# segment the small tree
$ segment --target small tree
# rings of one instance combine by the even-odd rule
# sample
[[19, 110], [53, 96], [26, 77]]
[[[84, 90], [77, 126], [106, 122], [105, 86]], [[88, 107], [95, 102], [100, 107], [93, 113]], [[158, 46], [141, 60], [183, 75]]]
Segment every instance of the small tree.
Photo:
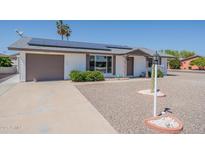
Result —
[[181, 52], [180, 50], [180, 57], [183, 58], [187, 58], [195, 55], [195, 52], [193, 51], [182, 50]]
[[195, 51], [182, 50], [182, 51], [175, 50], [171, 50], [167, 49], [168, 50], [162, 50], [159, 52], [163, 53], [175, 56], [177, 58], [187, 58], [191, 56], [195, 55]]
[[193, 67], [194, 65], [198, 66], [200, 70], [205, 68], [205, 58], [201, 57], [199, 58], [198, 58], [190, 62], [192, 63], [190, 63]]
[[170, 59], [169, 61], [169, 65], [171, 69], [179, 69], [180, 67], [180, 60], [177, 58], [173, 59]]
[[171, 50], [167, 49], [168, 50], [162, 50], [159, 52], [175, 56], [175, 59], [172, 59], [172, 58], [167, 61], [169, 61], [169, 65], [171, 69], [180, 69], [180, 60], [178, 59], [183, 58], [187, 58], [191, 56], [195, 55], [195, 51], [182, 50], [182, 51], [175, 50]]

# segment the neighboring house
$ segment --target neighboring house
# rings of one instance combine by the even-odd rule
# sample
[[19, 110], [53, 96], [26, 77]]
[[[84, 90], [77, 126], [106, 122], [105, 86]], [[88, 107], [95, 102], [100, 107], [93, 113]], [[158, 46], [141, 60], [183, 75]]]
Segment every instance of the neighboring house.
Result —
[[[151, 65], [152, 59], [154, 52], [148, 49], [144, 48], [134, 48], [126, 46], [105, 44], [92, 43], [82, 42], [66, 41], [46, 39], [37, 38], [23, 37], [8, 47], [9, 51], [10, 50], [20, 51], [20, 81], [47, 80], [56, 80], [69, 79], [69, 75], [70, 71], [75, 70], [85, 71], [88, 70], [96, 70], [100, 71], [104, 73], [105, 77], [122, 77], [131, 76], [135, 77], [140, 76], [147, 75]], [[165, 54], [160, 54], [161, 58], [160, 62], [162, 71], [166, 74], [167, 72], [167, 58], [171, 57]]]
[[194, 65], [192, 65], [194, 66], [190, 65], [191, 61], [192, 61], [202, 56], [196, 55], [192, 56], [189, 56], [191, 57], [185, 58], [180, 60], [180, 69], [187, 70], [198, 70], [199, 69], [198, 66]]

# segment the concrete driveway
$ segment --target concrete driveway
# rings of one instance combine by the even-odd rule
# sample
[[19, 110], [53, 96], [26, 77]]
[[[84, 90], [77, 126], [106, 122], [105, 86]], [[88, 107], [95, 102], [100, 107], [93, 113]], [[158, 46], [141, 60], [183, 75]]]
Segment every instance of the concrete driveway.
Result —
[[0, 96], [7, 92], [7, 91], [13, 87], [18, 83], [19, 83], [19, 74], [12, 74], [10, 75], [9, 75], [1, 79], [0, 80]]
[[69, 81], [53, 81], [51, 82], [23, 83], [19, 83], [5, 93], [0, 96], [0, 133], [117, 133], [113, 128], [103, 117], [90, 103]]
[[6, 80], [14, 74], [4, 74], [0, 73], [0, 83]]

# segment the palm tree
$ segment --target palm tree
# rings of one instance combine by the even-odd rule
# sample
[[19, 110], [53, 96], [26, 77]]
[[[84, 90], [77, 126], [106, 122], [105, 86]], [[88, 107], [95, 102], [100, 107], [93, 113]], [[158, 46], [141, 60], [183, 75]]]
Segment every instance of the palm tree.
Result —
[[64, 24], [62, 20], [60, 20], [56, 22], [57, 32], [60, 36], [61, 34], [61, 38], [63, 41], [64, 37], [65, 36], [66, 36], [68, 41], [68, 37], [71, 35], [71, 31], [70, 27], [66, 24]]
[[65, 26], [66, 34], [65, 35], [67, 39], [67, 41], [70, 36], [72, 32], [70, 27], [66, 24]]
[[60, 20], [56, 22], [57, 32], [60, 36], [61, 35], [62, 40], [63, 40], [63, 36], [64, 36], [66, 32], [64, 26], [63, 22], [64, 21]]

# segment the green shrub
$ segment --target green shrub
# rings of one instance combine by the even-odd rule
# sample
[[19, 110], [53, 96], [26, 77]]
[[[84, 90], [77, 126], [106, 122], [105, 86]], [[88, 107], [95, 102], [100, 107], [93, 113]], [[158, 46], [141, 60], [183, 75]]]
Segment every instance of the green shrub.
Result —
[[69, 75], [72, 81], [78, 82], [89, 81], [102, 81], [104, 80], [104, 76], [101, 72], [97, 71], [86, 71], [84, 72], [73, 70]]
[[92, 73], [93, 77], [94, 75], [95, 81], [103, 81], [104, 80], [104, 76], [102, 72], [98, 71], [93, 71]]
[[169, 60], [169, 65], [171, 69], [180, 69], [180, 60], [177, 58]]
[[11, 60], [9, 57], [0, 57], [0, 67], [11, 67], [13, 62]]
[[164, 76], [163, 72], [159, 69], [157, 72], [158, 72], [157, 75], [157, 77], [161, 78], [165, 77]]
[[85, 77], [83, 72], [75, 70], [71, 71], [71, 73], [69, 75], [72, 81], [79, 82], [85, 81]]
[[85, 72], [84, 73], [85, 77], [85, 81], [95, 81], [95, 77], [92, 72], [94, 71], [87, 71]]
[[[164, 77], [164, 74], [163, 73], [159, 68], [157, 72], [157, 77], [160, 78]], [[148, 72], [149, 77], [151, 77], [151, 72]]]
[[[192, 65], [190, 66], [194, 66], [195, 65], [199, 67], [199, 70], [203, 70], [205, 66], [205, 58], [201, 57], [199, 58], [198, 58], [194, 60], [192, 60], [190, 64]], [[190, 69], [191, 69], [191, 68], [190, 67]]]

